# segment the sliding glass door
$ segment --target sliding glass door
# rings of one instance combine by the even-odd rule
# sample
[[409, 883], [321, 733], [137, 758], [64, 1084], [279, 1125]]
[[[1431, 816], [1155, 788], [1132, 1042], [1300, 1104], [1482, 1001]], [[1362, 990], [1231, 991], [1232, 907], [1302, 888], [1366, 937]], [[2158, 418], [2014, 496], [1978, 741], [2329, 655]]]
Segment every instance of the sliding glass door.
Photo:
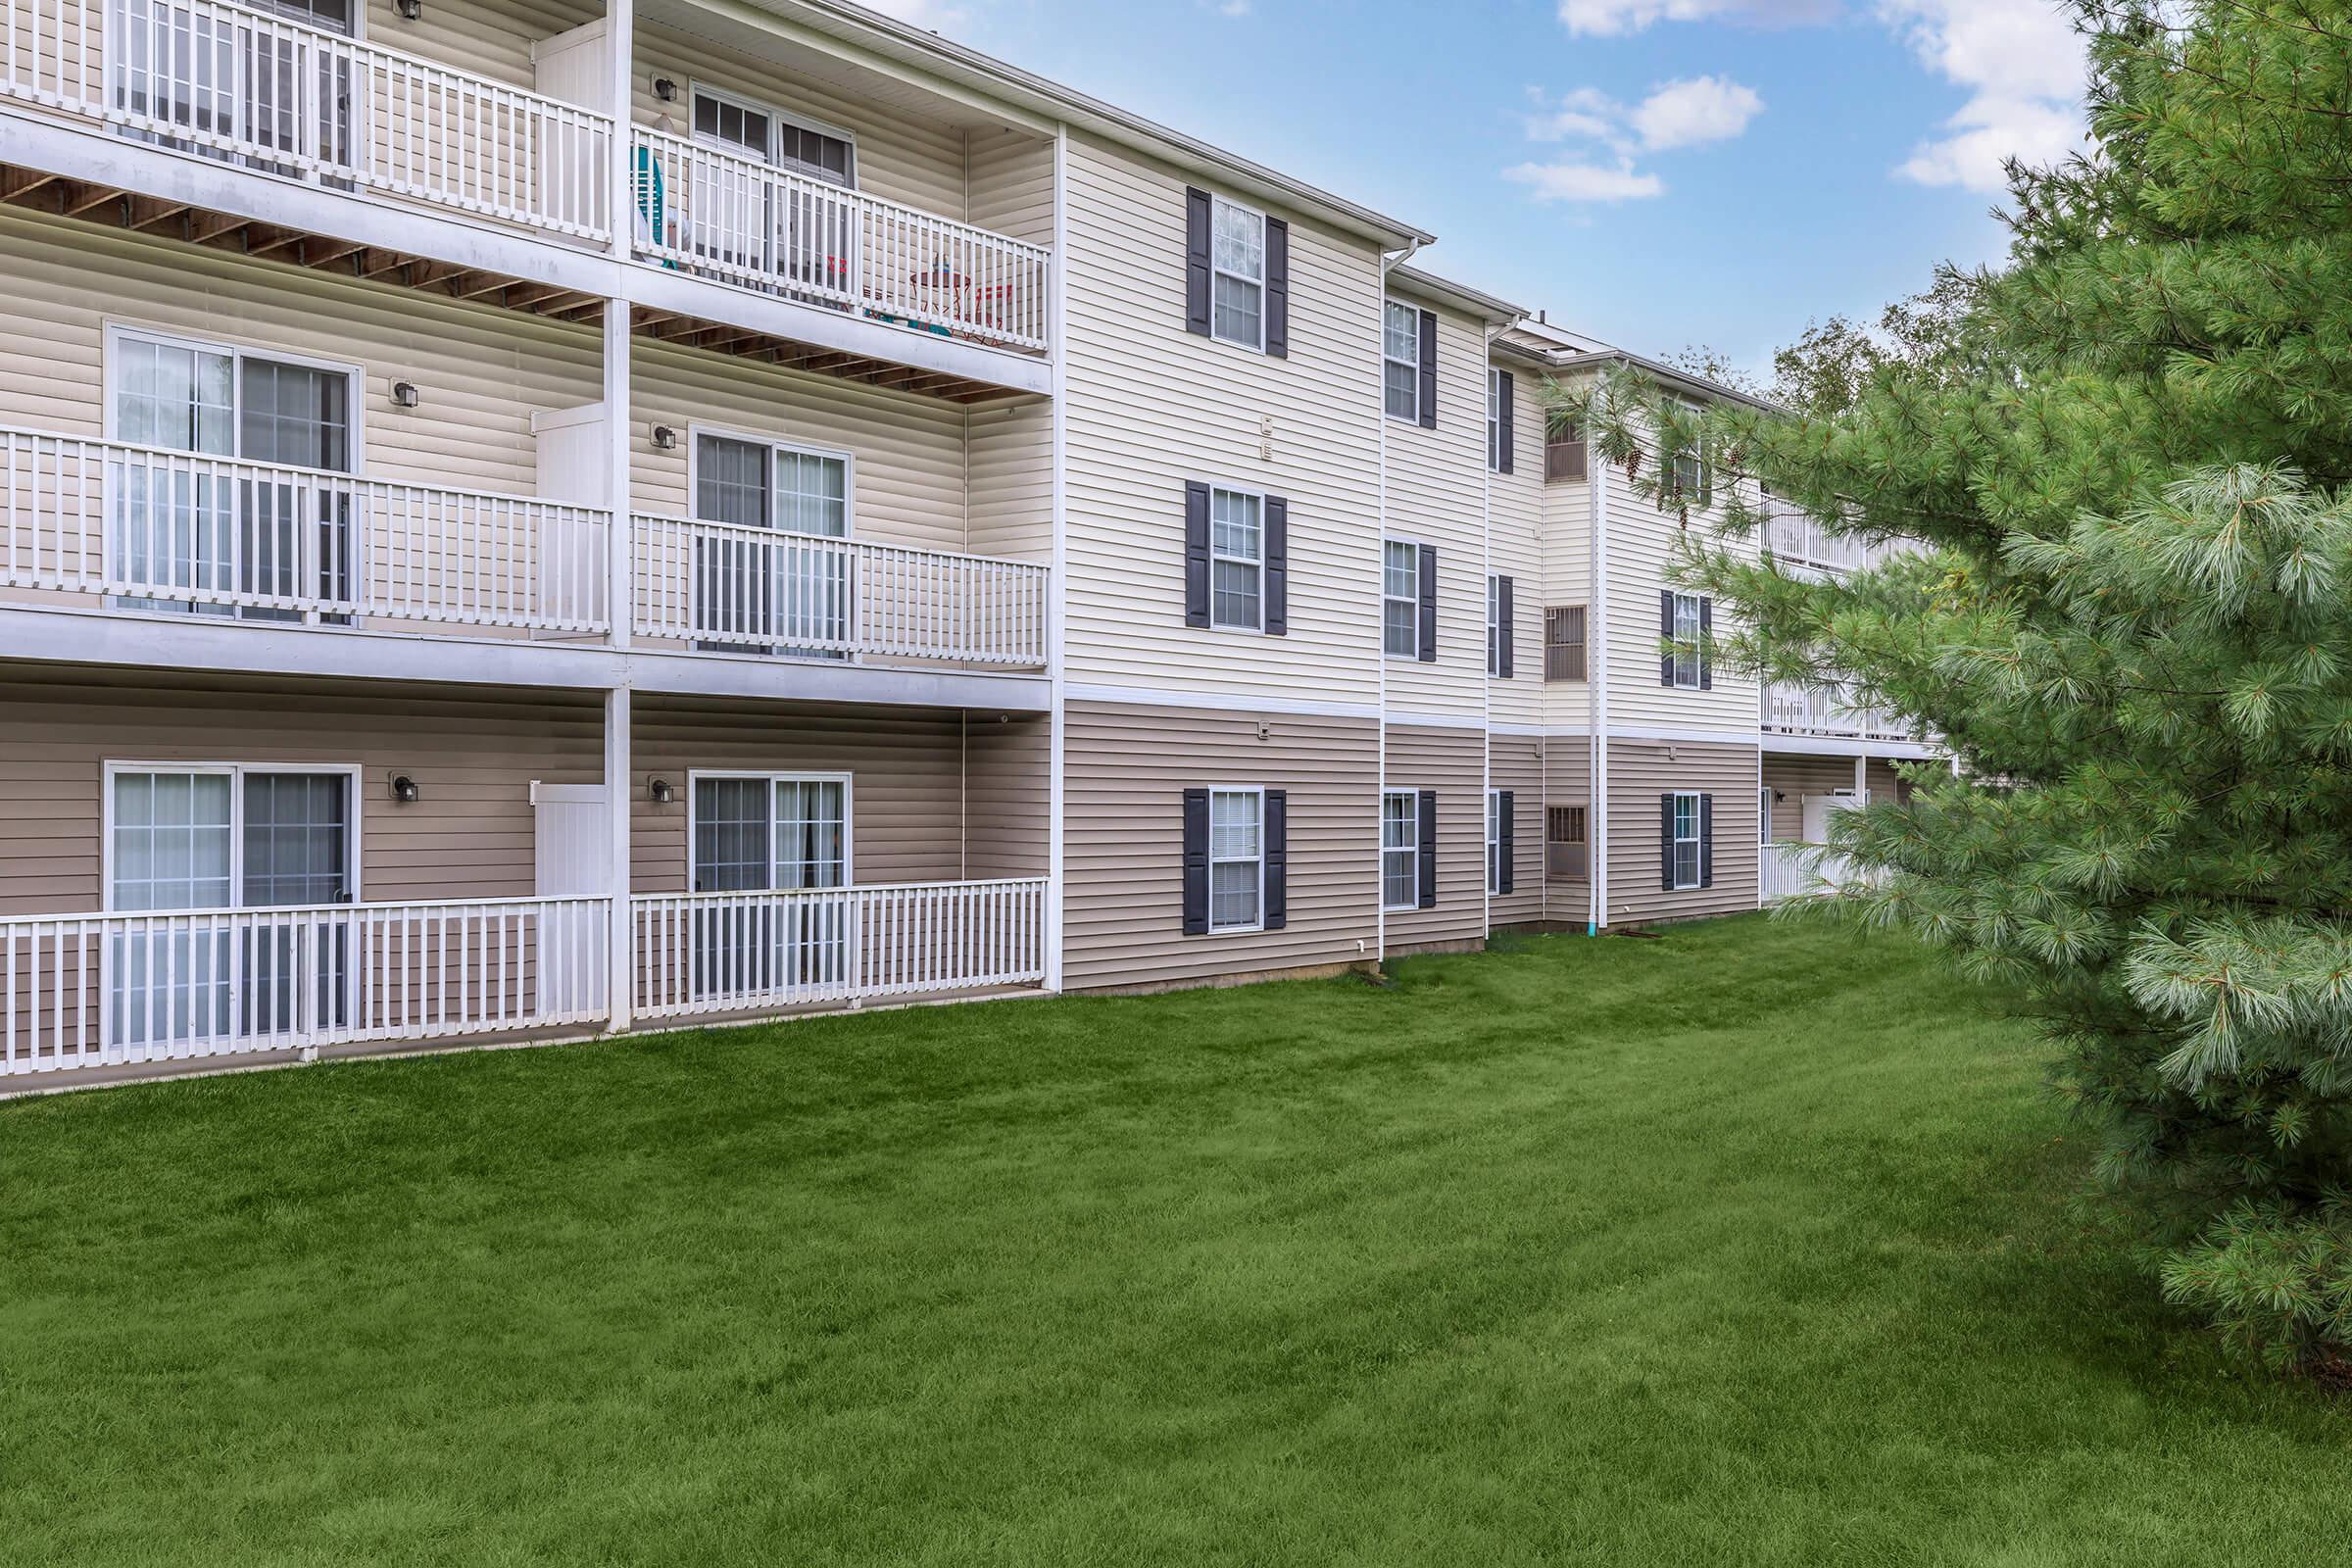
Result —
[[731, 525], [697, 537], [696, 627], [710, 634], [696, 644], [705, 651], [775, 654], [806, 658], [844, 659], [847, 652], [824, 644], [847, 642], [852, 632], [853, 568], [847, 552], [837, 546], [803, 541], [844, 539], [850, 531], [850, 466], [847, 457], [738, 437], [696, 434], [694, 503], [697, 519]]
[[[849, 785], [847, 779], [734, 775], [697, 777], [693, 785], [692, 879], [697, 893], [792, 892], [845, 887], [849, 872]], [[699, 911], [696, 944], [696, 990], [705, 998], [823, 988], [847, 982], [851, 926], [847, 902], [839, 899], [753, 899], [721, 901]]]

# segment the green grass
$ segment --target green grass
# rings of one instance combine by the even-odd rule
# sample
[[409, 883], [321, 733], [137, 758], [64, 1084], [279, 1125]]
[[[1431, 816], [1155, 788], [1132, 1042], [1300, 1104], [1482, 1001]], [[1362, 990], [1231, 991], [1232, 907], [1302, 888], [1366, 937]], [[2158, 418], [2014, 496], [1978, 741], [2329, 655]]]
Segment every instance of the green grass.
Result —
[[33, 1563], [526, 1563], [2299, 1564], [2343, 1559], [2352, 1409], [2228, 1372], [2112, 1250], [2082, 1240], [2065, 1207], [2087, 1152], [2041, 1091], [2035, 1047], [1909, 950], [1745, 918], [1639, 941], [1546, 938], [1482, 956], [1406, 961], [1388, 991], [1353, 980], [1156, 997], [929, 1009], [649, 1041], [255, 1074], [0, 1104], [0, 1561]]

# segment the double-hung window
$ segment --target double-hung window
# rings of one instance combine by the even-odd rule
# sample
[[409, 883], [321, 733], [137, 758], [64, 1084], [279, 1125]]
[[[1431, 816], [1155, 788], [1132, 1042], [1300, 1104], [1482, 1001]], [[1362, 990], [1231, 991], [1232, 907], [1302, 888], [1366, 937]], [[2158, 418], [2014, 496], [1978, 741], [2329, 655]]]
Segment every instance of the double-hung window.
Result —
[[1419, 824], [1418, 798], [1415, 792], [1391, 790], [1382, 795], [1381, 879], [1383, 907], [1392, 910], [1412, 909], [1418, 906]]
[[1209, 791], [1208, 882], [1208, 926], [1212, 932], [1255, 929], [1264, 921], [1264, 792], [1253, 788], [1222, 788]]
[[1490, 677], [1498, 677], [1500, 673], [1500, 578], [1490, 573], [1487, 584], [1486, 624], [1487, 646], [1487, 672]]
[[1675, 890], [1695, 889], [1701, 885], [1702, 797], [1696, 793], [1676, 793], [1673, 798], [1671, 853], [1672, 883]]
[[1672, 624], [1671, 639], [1672, 686], [1684, 689], [1699, 689], [1704, 683], [1703, 616], [1700, 596], [1677, 593], [1672, 596]]
[[1503, 802], [1503, 791], [1490, 789], [1487, 794], [1486, 843], [1487, 890], [1491, 896], [1501, 893]]
[[1420, 416], [1420, 313], [1410, 306], [1388, 301], [1384, 315], [1384, 370], [1385, 412], [1389, 417], [1417, 422]]
[[1217, 197], [1212, 204], [1212, 335], [1217, 339], [1254, 350], [1264, 350], [1266, 261], [1265, 216]]
[[1502, 461], [1501, 436], [1503, 422], [1505, 373], [1498, 368], [1489, 368], [1489, 406], [1487, 419], [1488, 465], [1491, 471], [1501, 472]]
[[1254, 631], [1263, 630], [1264, 529], [1262, 498], [1254, 494], [1211, 488], [1210, 495], [1211, 595], [1211, 625]]
[[[1679, 449], [1672, 456], [1671, 489], [1674, 496], [1685, 504], [1710, 505], [1712, 500], [1712, 475], [1700, 436], [1692, 444]], [[1683, 411], [1695, 419], [1702, 412], [1695, 404], [1682, 404]]]
[[1419, 651], [1420, 559], [1417, 544], [1391, 540], [1383, 542], [1383, 619], [1384, 653], [1392, 658], [1418, 659]]

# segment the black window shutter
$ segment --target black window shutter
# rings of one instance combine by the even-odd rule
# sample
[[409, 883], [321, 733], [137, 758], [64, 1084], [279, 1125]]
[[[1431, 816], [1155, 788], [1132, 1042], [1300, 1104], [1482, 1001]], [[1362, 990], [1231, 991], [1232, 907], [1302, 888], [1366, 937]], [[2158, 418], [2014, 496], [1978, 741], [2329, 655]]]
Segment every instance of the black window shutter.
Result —
[[1712, 887], [1712, 794], [1703, 794], [1698, 797], [1699, 816], [1699, 886], [1703, 889]]
[[1498, 854], [1497, 892], [1503, 895], [1514, 892], [1514, 791], [1498, 791], [1498, 811], [1497, 846]]
[[1420, 314], [1420, 347], [1418, 372], [1418, 422], [1423, 428], [1437, 428], [1437, 376], [1438, 323], [1434, 312], [1424, 310]]
[[1182, 930], [1185, 935], [1206, 934], [1208, 927], [1208, 845], [1209, 792], [1205, 788], [1183, 790], [1182, 910]]
[[1514, 675], [1513, 626], [1513, 605], [1514, 583], [1512, 577], [1504, 575], [1498, 578], [1496, 617], [1497, 635], [1497, 668], [1500, 678], [1509, 679]]
[[1187, 482], [1185, 488], [1185, 543], [1184, 547], [1185, 621], [1188, 626], [1204, 628], [1210, 625], [1209, 491], [1205, 483]]
[[1674, 596], [1672, 592], [1661, 590], [1661, 638], [1663, 646], [1661, 653], [1661, 686], [1673, 687], [1675, 659], [1672, 643], [1674, 635]]
[[1497, 441], [1497, 472], [1512, 474], [1514, 462], [1514, 380], [1511, 372], [1497, 371], [1499, 390], [1499, 404]]
[[1417, 637], [1419, 662], [1435, 662], [1437, 658], [1437, 556], [1430, 547], [1423, 545], [1418, 548], [1419, 591]]
[[1269, 495], [1263, 502], [1263, 557], [1264, 561], [1263, 630], [1269, 635], [1287, 635], [1287, 499]]
[[1285, 220], [1268, 218], [1265, 221], [1264, 259], [1265, 263], [1264, 350], [1270, 357], [1287, 358], [1289, 286], [1288, 273], [1288, 226]]
[[1423, 908], [1435, 907], [1437, 895], [1437, 793], [1433, 790], [1418, 791], [1417, 872], [1417, 906]]
[[1211, 199], [1206, 191], [1188, 187], [1186, 194], [1187, 219], [1186, 265], [1186, 330], [1191, 333], [1205, 336], [1210, 334], [1211, 264]]
[[1711, 655], [1708, 644], [1711, 633], [1711, 598], [1701, 598], [1698, 602], [1700, 644], [1697, 656], [1699, 689], [1711, 689], [1712, 681]]
[[1663, 891], [1673, 891], [1675, 887], [1674, 850], [1675, 846], [1675, 796], [1671, 793], [1661, 794], [1661, 887]]
[[1263, 928], [1271, 930], [1284, 928], [1287, 918], [1287, 791], [1267, 790], [1264, 795]]

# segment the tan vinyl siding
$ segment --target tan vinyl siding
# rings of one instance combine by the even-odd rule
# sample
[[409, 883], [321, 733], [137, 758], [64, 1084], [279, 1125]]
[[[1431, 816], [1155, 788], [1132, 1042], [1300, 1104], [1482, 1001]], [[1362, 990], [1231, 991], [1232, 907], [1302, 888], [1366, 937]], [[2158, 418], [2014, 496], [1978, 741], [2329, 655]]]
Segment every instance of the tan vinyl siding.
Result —
[[[9, 209], [0, 209], [0, 273], [39, 284], [0, 293], [0, 422], [96, 438], [105, 432], [105, 328], [113, 324], [361, 366], [365, 379], [354, 413], [361, 436], [363, 471], [371, 476], [529, 495], [538, 483], [531, 413], [592, 403], [600, 393], [598, 332], [384, 285], [369, 284]], [[416, 409], [394, 409], [389, 386], [404, 378], [421, 389]]]
[[[1760, 752], [1752, 746], [1681, 742], [1671, 743], [1613, 738], [1609, 747], [1608, 882], [1610, 925], [1628, 925], [1755, 909], [1758, 902], [1758, 803]], [[1661, 885], [1661, 794], [1690, 790], [1712, 796], [1713, 875], [1711, 888], [1665, 892]]]
[[[850, 773], [851, 777], [851, 879], [859, 885], [953, 880], [962, 877], [962, 720], [957, 712], [921, 710], [826, 709], [772, 704], [640, 700], [634, 716], [632, 795], [632, 886], [640, 893], [690, 892], [687, 830], [692, 772]], [[657, 776], [672, 782], [677, 797], [666, 806], [653, 802], [648, 784]]]
[[[1387, 514], [1383, 537], [1419, 543], [1438, 551], [1438, 656], [1434, 662], [1387, 656], [1385, 709], [1392, 714], [1472, 715], [1485, 712], [1487, 552], [1485, 524], [1487, 360], [1482, 323], [1439, 309], [1438, 319], [1437, 429], [1386, 417]], [[1391, 297], [1419, 311], [1422, 303], [1400, 292]]]
[[1892, 763], [1883, 759], [1871, 759], [1867, 765], [1867, 786], [1871, 801], [1896, 801], [1909, 799], [1910, 785], [1899, 777]]
[[369, 40], [469, 74], [527, 88], [535, 85], [531, 43], [550, 38], [603, 16], [603, 7], [597, 4], [567, 4], [558, 0], [429, 0], [417, 22], [402, 20], [392, 0], [368, 0], [365, 28]]
[[968, 221], [983, 228], [1037, 245], [1051, 247], [1054, 235], [1054, 142], [1020, 132], [995, 129], [975, 129], [969, 133], [967, 156], [969, 172]]
[[[1542, 486], [1543, 600], [1545, 606], [1587, 606], [1588, 634], [1594, 623], [1592, 603], [1592, 494], [1589, 480], [1566, 480]], [[1540, 722], [1548, 727], [1591, 723], [1591, 691], [1586, 681], [1546, 682], [1542, 686]]]
[[[1609, 724], [1689, 730], [1721, 730], [1754, 736], [1758, 729], [1759, 692], [1754, 680], [1716, 662], [1709, 690], [1667, 687], [1660, 679], [1661, 592], [1669, 587], [1667, 570], [1686, 526], [1678, 515], [1662, 513], [1635, 492], [1620, 472], [1612, 472], [1607, 485]], [[1694, 507], [1687, 527], [1703, 540], [1713, 539], [1705, 514]], [[1752, 544], [1734, 542], [1731, 549], [1752, 553]], [[1720, 615], [1715, 626], [1719, 635], [1727, 629]]]
[[1437, 900], [1434, 907], [1386, 911], [1386, 945], [1390, 954], [1408, 952], [1418, 947], [1481, 940], [1485, 934], [1485, 735], [1475, 728], [1391, 727], [1387, 731], [1384, 790], [1436, 790], [1438, 818]]
[[[1589, 736], [1550, 736], [1544, 742], [1545, 807], [1581, 806], [1587, 808], [1587, 856], [1591, 856], [1597, 827], [1596, 813], [1592, 809], [1592, 742]], [[1590, 877], [1549, 878], [1546, 860], [1545, 916], [1550, 920], [1576, 924], [1590, 921], [1592, 914]]]
[[964, 876], [973, 879], [1047, 876], [1050, 857], [1051, 721], [1041, 716], [1007, 718], [982, 711], [966, 715], [964, 725], [965, 787], [963, 804]]
[[1763, 785], [1777, 794], [1772, 806], [1772, 836], [1775, 842], [1801, 842], [1803, 838], [1803, 798], [1809, 795], [1829, 795], [1855, 787], [1854, 760], [1846, 757], [1766, 753], [1762, 758]]
[[[1377, 730], [1373, 721], [1072, 702], [1066, 713], [1064, 982], [1072, 989], [1206, 981], [1222, 976], [1367, 960], [1377, 932]], [[1257, 786], [1288, 791], [1288, 925], [1279, 931], [1187, 936], [1182, 931], [1182, 791], [1214, 785]]]
[[[601, 771], [601, 708], [595, 698], [520, 693], [486, 695], [439, 690], [328, 689], [293, 682], [184, 683], [165, 675], [121, 677], [21, 666], [0, 699], [0, 914], [87, 911], [103, 907], [103, 778], [107, 761], [273, 763], [359, 766], [361, 898], [368, 902], [520, 897], [534, 893], [532, 782], [594, 783]], [[421, 798], [406, 807], [390, 801], [389, 780], [397, 772], [416, 780]]]
[[1053, 556], [1053, 466], [1051, 404], [1038, 402], [1007, 407], [973, 410], [967, 416], [967, 548], [977, 554], [1048, 564]]
[[1512, 792], [1513, 892], [1494, 896], [1489, 906], [1490, 927], [1537, 921], [1546, 918], [1544, 878], [1544, 741], [1536, 737], [1496, 734], [1489, 739], [1489, 786]]
[[[1371, 706], [1378, 691], [1378, 258], [1371, 248], [1291, 217], [1290, 357], [1282, 360], [1185, 332], [1185, 175], [1078, 135], [1068, 144], [1067, 502], [1069, 524], [1067, 674], [1075, 682], [1185, 692], [1292, 696], [1306, 689], [1327, 700]], [[1290, 595], [1287, 638], [1185, 627], [1183, 486], [1187, 480], [1236, 483], [1289, 499]]]
[[1537, 391], [1541, 372], [1526, 364], [1498, 364], [1513, 379], [1514, 471], [1488, 475], [1491, 571], [1513, 578], [1514, 618], [1513, 633], [1514, 676], [1509, 680], [1494, 679], [1489, 686], [1490, 712], [1494, 722], [1532, 725], [1543, 722], [1545, 701], [1543, 662], [1544, 606], [1552, 601], [1546, 574], [1543, 451], [1543, 411]]
[[[691, 516], [689, 478], [693, 427], [848, 453], [854, 460], [853, 537], [955, 552], [966, 549], [964, 414], [942, 402], [639, 340], [636, 349], [632, 431], [632, 502], [636, 510], [673, 516]], [[669, 424], [681, 433], [676, 450], [658, 451], [644, 434], [654, 423]]]

